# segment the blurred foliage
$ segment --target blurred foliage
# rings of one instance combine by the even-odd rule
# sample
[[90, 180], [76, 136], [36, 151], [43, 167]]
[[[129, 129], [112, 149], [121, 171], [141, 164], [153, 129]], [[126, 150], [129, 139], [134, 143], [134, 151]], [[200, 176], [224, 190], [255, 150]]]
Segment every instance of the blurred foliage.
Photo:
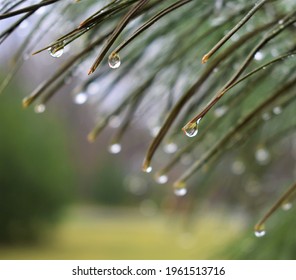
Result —
[[20, 99], [19, 90], [14, 86], [10, 86], [1, 98], [0, 107], [1, 128], [0, 133], [0, 230], [0, 242], [9, 243], [30, 241], [34, 241], [38, 236], [43, 227], [56, 221], [65, 205], [70, 202], [73, 195], [74, 180], [73, 173], [73, 166], [70, 161], [69, 150], [67, 146], [67, 140], [64, 127], [51, 117], [38, 118], [32, 112], [21, 110], [18, 100]]
[[107, 159], [105, 159], [103, 164], [96, 173], [96, 175], [93, 180], [93, 183], [91, 193], [91, 199], [96, 202], [101, 204], [118, 206], [123, 204], [127, 204], [128, 200], [129, 194], [125, 188], [123, 180], [124, 180], [124, 175], [122, 171], [122, 167], [120, 165], [112, 163]]
[[270, 222], [266, 227], [267, 232], [266, 236], [259, 238], [246, 234], [238, 239], [234, 238], [230, 245], [226, 246], [217, 256], [224, 259], [270, 260], [296, 260], [296, 241], [295, 234], [296, 236], [295, 221], [296, 210], [295, 207], [287, 212], [285, 211], [278, 211]]

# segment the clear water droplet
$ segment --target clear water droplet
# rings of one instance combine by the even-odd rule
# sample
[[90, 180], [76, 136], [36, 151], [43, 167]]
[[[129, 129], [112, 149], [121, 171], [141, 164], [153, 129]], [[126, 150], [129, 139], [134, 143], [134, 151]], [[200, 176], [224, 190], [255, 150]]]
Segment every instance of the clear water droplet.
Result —
[[85, 103], [87, 101], [88, 97], [88, 95], [84, 92], [80, 92], [82, 93], [78, 93], [74, 98], [74, 101], [75, 103], [80, 105]]
[[272, 109], [274, 110], [272, 110], [275, 115], [278, 115], [282, 113], [282, 108], [279, 106], [277, 106]]
[[261, 237], [265, 236], [266, 232], [264, 229], [258, 229], [254, 231], [255, 236], [257, 237]]
[[255, 155], [256, 160], [259, 164], [263, 165], [269, 162], [270, 157], [270, 153], [269, 152], [266, 148], [262, 147], [261, 147], [256, 150]]
[[62, 56], [64, 52], [64, 44], [62, 43], [58, 43], [60, 44], [57, 44], [49, 48], [48, 50], [51, 56], [55, 58], [58, 58]]
[[111, 68], [115, 69], [120, 67], [121, 63], [121, 61], [119, 56], [116, 52], [115, 54], [112, 53], [109, 57], [108, 63], [109, 63], [110, 68]]
[[256, 52], [256, 54], [254, 55], [254, 59], [258, 61], [260, 61], [264, 58], [264, 54], [261, 52], [260, 51]]
[[173, 142], [171, 142], [167, 143], [164, 147], [164, 149], [165, 153], [170, 154], [172, 154], [176, 152], [178, 148], [177, 144]]
[[290, 210], [292, 207], [292, 203], [290, 202], [286, 202], [282, 204], [282, 209], [286, 211]]
[[278, 21], [278, 24], [281, 25], [284, 23], [284, 20], [282, 19]]
[[109, 152], [113, 154], [117, 154], [120, 153], [121, 149], [121, 145], [118, 143], [114, 143], [110, 145], [109, 148]]
[[183, 129], [184, 133], [185, 131], [186, 136], [191, 137], [193, 137], [197, 135], [198, 134], [198, 130], [199, 124], [201, 120], [201, 118], [200, 118], [195, 122], [197, 123], [188, 123]]
[[168, 182], [168, 176], [164, 174], [160, 175], [156, 177], [156, 182], [160, 184], [164, 184]]
[[35, 106], [34, 109], [35, 113], [41, 113], [45, 112], [46, 108], [47, 107], [43, 104], [39, 104]]
[[174, 190], [174, 194], [179, 197], [185, 196], [187, 194], [187, 190], [184, 186], [183, 188], [177, 188]]

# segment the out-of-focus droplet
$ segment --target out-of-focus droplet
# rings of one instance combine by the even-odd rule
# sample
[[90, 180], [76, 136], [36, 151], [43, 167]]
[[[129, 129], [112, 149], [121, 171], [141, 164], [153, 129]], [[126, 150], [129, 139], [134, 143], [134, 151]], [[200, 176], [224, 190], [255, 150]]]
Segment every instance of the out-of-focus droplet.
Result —
[[39, 104], [35, 106], [34, 109], [35, 113], [41, 113], [45, 112], [46, 108], [47, 107], [43, 104]]
[[160, 184], [164, 184], [168, 182], [168, 176], [164, 174], [160, 175], [159, 174], [156, 178], [156, 182]]
[[240, 160], [236, 160], [232, 163], [231, 170], [234, 173], [232, 174], [238, 175], [242, 175], [245, 171], [246, 167], [245, 169], [245, 164]]
[[214, 110], [214, 115], [218, 118], [222, 117], [226, 112], [227, 112], [228, 108], [227, 106], [221, 106], [217, 108]]
[[174, 190], [174, 194], [179, 197], [185, 196], [187, 193], [187, 188], [185, 187], [181, 188], [175, 188]]
[[256, 150], [255, 155], [256, 160], [259, 164], [264, 165], [268, 163], [270, 158], [270, 154], [268, 150], [266, 148], [262, 147], [261, 147]]
[[170, 142], [164, 145], [164, 149], [165, 153], [170, 154], [172, 154], [176, 152], [178, 148], [177, 144], [173, 142]]
[[197, 135], [198, 134], [198, 130], [199, 124], [201, 120], [201, 118], [199, 118], [196, 122], [192, 123], [191, 122], [189, 123], [185, 126], [184, 125], [183, 131], [185, 132], [186, 136], [191, 137], [193, 137]]
[[256, 52], [256, 54], [254, 55], [254, 59], [258, 61], [260, 61], [264, 58], [264, 54], [261, 52], [260, 51]]
[[83, 104], [87, 101], [88, 97], [87, 93], [83, 92], [79, 92], [81, 93], [76, 94], [74, 98], [74, 101], [75, 103], [80, 105]]
[[121, 118], [119, 116], [115, 115], [111, 117], [110, 118], [108, 122], [108, 125], [113, 128], [118, 128], [120, 126], [121, 122]]
[[286, 202], [282, 204], [282, 209], [286, 211], [290, 210], [292, 207], [292, 203], [290, 202]]
[[110, 145], [109, 148], [109, 152], [113, 154], [117, 154], [121, 152], [121, 145], [118, 143], [114, 143]]
[[282, 108], [279, 106], [277, 106], [272, 109], [274, 110], [272, 110], [275, 115], [278, 115], [282, 113]]
[[121, 61], [119, 55], [116, 53], [113, 54], [113, 52], [109, 57], [108, 61], [110, 68], [111, 68], [115, 69], [120, 67], [121, 63]]
[[160, 126], [155, 126], [150, 129], [150, 134], [152, 137], [156, 137], [160, 130]]

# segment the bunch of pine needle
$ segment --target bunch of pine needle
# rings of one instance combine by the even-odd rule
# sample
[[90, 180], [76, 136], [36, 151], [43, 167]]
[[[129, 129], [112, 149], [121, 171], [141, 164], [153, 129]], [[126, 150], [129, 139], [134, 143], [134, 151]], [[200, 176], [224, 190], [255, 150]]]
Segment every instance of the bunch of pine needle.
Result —
[[[76, 103], [83, 103], [92, 95], [97, 94], [97, 124], [87, 136], [92, 143], [115, 117], [120, 123], [111, 139], [109, 148], [112, 153], [120, 153], [122, 139], [128, 136], [131, 125], [151, 131], [152, 138], [144, 159], [142, 169], [149, 174], [153, 170], [156, 181], [161, 184], [170, 183], [177, 196], [185, 196], [189, 190], [196, 199], [214, 183], [210, 178], [217, 168], [223, 169], [227, 165], [235, 175], [243, 176], [247, 172], [249, 178], [260, 177], [259, 171], [272, 170], [275, 162], [287, 155], [274, 152], [281, 147], [283, 141], [287, 141], [288, 152], [295, 137], [296, 36], [296, 2], [289, 0], [278, 1], [274, 0], [242, 1], [216, 0], [211, 1], [189, 0], [150, 0], [68, 1], [64, 0], [20, 1], [0, 1], [0, 20], [5, 29], [0, 31], [0, 45], [24, 25], [28, 30], [13, 58], [12, 66], [1, 86], [1, 92], [15, 75], [30, 55], [38, 56], [42, 51], [55, 58], [66, 57], [52, 76], [46, 78], [23, 101], [24, 108], [34, 104], [36, 112], [41, 113], [56, 94], [72, 80], [80, 79], [73, 89]], [[275, 193], [281, 196], [255, 227], [256, 235], [261, 236], [265, 234], [264, 223], [281, 206], [288, 203], [296, 187], [290, 168], [283, 184]], [[161, 146], [168, 155], [166, 163], [161, 166], [155, 158], [163, 153]], [[244, 185], [252, 184], [246, 178]], [[40, 47], [43, 41], [49, 42]], [[290, 188], [282, 192], [290, 184]]]

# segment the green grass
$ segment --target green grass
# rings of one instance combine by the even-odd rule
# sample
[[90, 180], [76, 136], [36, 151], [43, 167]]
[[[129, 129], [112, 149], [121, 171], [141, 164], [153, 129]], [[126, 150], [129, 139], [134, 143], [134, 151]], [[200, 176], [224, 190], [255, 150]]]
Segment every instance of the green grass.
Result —
[[226, 220], [226, 217], [222, 218], [209, 215], [201, 217], [197, 217], [191, 224], [190, 229], [185, 230], [182, 226], [184, 219], [177, 215], [170, 217], [158, 214], [152, 217], [146, 217], [134, 210], [126, 210], [122, 209], [118, 210], [89, 208], [79, 208], [74, 211], [72, 210], [63, 223], [61, 223], [51, 235], [49, 241], [33, 246], [0, 247], [0, 259], [209, 259], [215, 257], [215, 252], [219, 251], [238, 235], [239, 231], [239, 225], [232, 220]]

